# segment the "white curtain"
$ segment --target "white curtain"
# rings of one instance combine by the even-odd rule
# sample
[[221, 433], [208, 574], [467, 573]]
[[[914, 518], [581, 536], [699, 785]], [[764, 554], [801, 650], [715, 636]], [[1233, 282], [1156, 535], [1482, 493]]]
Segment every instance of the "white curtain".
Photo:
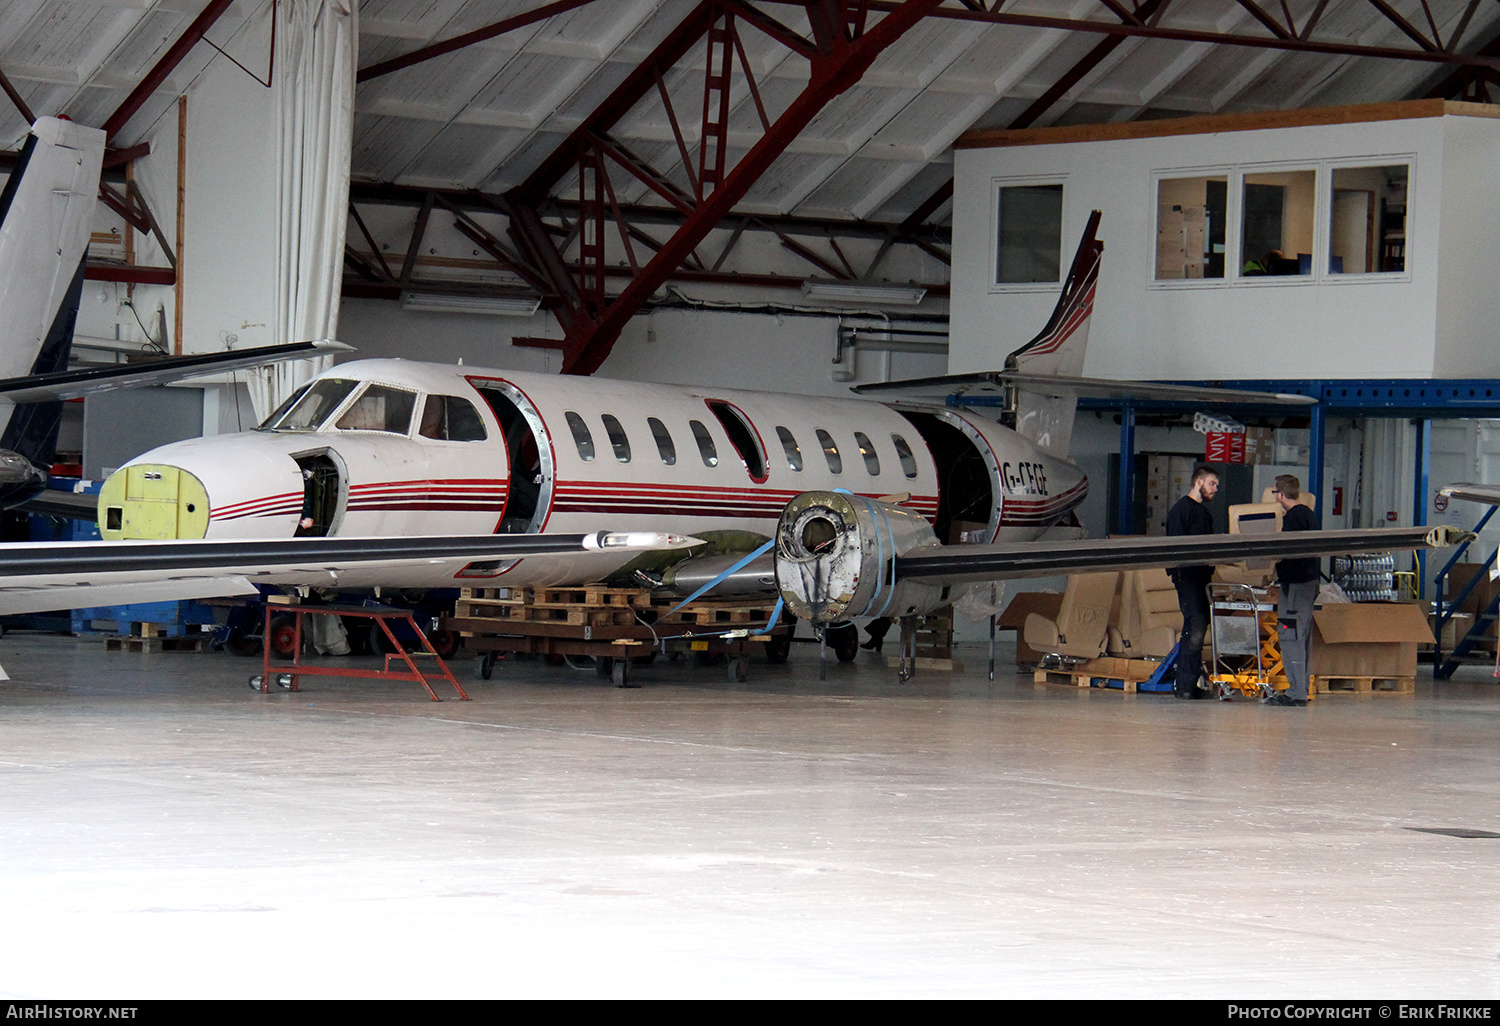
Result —
[[[278, 6], [276, 77], [275, 81], [278, 128], [278, 254], [275, 339], [278, 343], [336, 338], [346, 226], [357, 52], [357, 0], [283, 0]], [[331, 363], [327, 357], [264, 367], [250, 374], [250, 392], [257, 416], [263, 419], [298, 387]]]

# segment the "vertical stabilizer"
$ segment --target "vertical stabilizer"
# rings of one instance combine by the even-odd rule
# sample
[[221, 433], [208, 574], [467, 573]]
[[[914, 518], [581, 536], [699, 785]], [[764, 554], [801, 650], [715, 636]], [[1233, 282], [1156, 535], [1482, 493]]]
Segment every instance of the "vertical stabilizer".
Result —
[[[1092, 211], [1058, 302], [1046, 326], [1035, 338], [1006, 357], [1006, 371], [1053, 376], [1080, 376], [1083, 369], [1103, 247], [1097, 236], [1101, 213]], [[1047, 395], [1018, 387], [1014, 404], [1014, 430], [1058, 456], [1067, 456], [1077, 399]]]
[[[36, 121], [0, 197], [0, 377], [17, 377], [66, 369], [82, 288], [84, 262], [97, 200], [105, 138], [103, 131], [47, 116]], [[0, 406], [0, 462], [0, 505], [22, 500], [45, 484], [45, 472], [54, 457], [61, 407], [59, 401]]]

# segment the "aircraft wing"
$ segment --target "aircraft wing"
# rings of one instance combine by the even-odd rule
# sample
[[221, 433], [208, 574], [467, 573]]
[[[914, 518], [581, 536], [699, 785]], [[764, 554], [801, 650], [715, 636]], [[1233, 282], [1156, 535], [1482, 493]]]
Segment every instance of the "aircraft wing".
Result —
[[906, 552], [895, 559], [895, 577], [945, 585], [1001, 579], [1054, 576], [1061, 574], [1228, 563], [1254, 559], [1278, 559], [1420, 549], [1456, 544], [1466, 533], [1446, 526], [1291, 532], [1256, 535], [1216, 535], [1185, 537], [1130, 537], [1096, 540], [1039, 541], [1007, 544], [928, 546]]
[[950, 395], [1001, 395], [1010, 386], [1038, 394], [1059, 398], [1133, 398], [1196, 403], [1304, 406], [1315, 404], [1317, 399], [1301, 395], [1122, 380], [1046, 375], [1007, 371], [987, 371], [973, 373], [937, 376], [852, 386], [853, 391], [860, 394], [897, 394], [916, 397], [942, 397]]
[[1441, 488], [1440, 493], [1444, 496], [1477, 502], [1490, 505], [1500, 505], [1500, 485], [1469, 483], [1456, 483]]
[[352, 351], [352, 347], [332, 340], [318, 340], [226, 352], [161, 358], [147, 362], [70, 370], [0, 379], [0, 397], [16, 404], [69, 399], [111, 389], [161, 384], [201, 375]]
[[587, 534], [493, 535], [445, 538], [401, 537], [280, 539], [271, 541], [158, 541], [26, 543], [0, 545], [0, 615], [145, 601], [254, 594], [256, 584], [328, 586], [338, 583], [339, 573], [447, 563], [460, 567], [468, 562], [606, 550], [621, 551], [680, 548], [698, 543], [698, 539], [653, 532], [600, 532]]

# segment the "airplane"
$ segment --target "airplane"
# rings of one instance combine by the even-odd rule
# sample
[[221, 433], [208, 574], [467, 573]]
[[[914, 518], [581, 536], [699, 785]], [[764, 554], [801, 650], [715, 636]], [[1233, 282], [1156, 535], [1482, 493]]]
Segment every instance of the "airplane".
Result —
[[[334, 341], [299, 342], [230, 352], [159, 358], [134, 363], [68, 370], [68, 364], [83, 285], [86, 255], [99, 188], [106, 135], [102, 131], [59, 118], [41, 117], [33, 124], [0, 196], [0, 413], [0, 508], [17, 506], [92, 520], [95, 500], [45, 489], [54, 458], [64, 401], [108, 389], [167, 383], [197, 375], [346, 352], [351, 348]], [[37, 259], [38, 240], [45, 240], [46, 258]]]
[[[605, 520], [619, 528], [692, 536], [704, 544], [639, 554], [597, 550], [446, 566], [349, 570], [339, 576], [344, 587], [450, 588], [465, 585], [558, 585], [600, 581], [707, 582], [715, 596], [778, 586], [794, 614], [834, 631], [837, 655], [852, 660], [858, 639], [849, 617], [916, 613], [952, 600], [951, 566], [916, 577], [900, 562], [935, 545], [958, 564], [1014, 550], [1045, 561], [1050, 574], [1097, 567], [1134, 552], [1135, 565], [1165, 566], [1288, 549], [1236, 536], [1165, 550], [1158, 539], [1077, 540], [1074, 511], [1087, 493], [1087, 478], [1066, 456], [1076, 395], [1121, 393], [1206, 402], [1306, 404], [1306, 397], [1079, 378], [1102, 251], [1097, 210], [1090, 218], [1055, 310], [1041, 333], [1009, 357], [1006, 371], [961, 385], [1005, 388], [1014, 396], [1008, 426], [966, 409], [897, 401], [818, 397], [537, 374], [387, 359], [338, 364], [296, 391], [254, 431], [173, 442], [131, 460], [104, 483], [99, 500], [100, 531], [105, 539], [241, 541], [314, 537], [584, 533]], [[1328, 553], [1438, 543], [1441, 533], [1325, 532], [1308, 544]], [[856, 597], [862, 587], [884, 601], [845, 601], [827, 586], [837, 579]], [[1016, 575], [1015, 559], [983, 571], [992, 577]], [[875, 581], [905, 588], [899, 601]], [[950, 378], [915, 383], [950, 388]]]

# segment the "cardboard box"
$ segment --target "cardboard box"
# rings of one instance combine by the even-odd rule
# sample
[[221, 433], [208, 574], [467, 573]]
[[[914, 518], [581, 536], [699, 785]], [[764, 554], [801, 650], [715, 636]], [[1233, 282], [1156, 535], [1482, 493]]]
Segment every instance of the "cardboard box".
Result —
[[1027, 615], [1035, 613], [1053, 620], [1058, 616], [1063, 598], [1063, 594], [1048, 592], [1023, 592], [1015, 595], [997, 620], [997, 629], [1016, 631], [1017, 666], [1035, 665], [1043, 656], [1024, 642], [1023, 632]]
[[1314, 613], [1315, 630], [1311, 658], [1311, 672], [1316, 675], [1338, 677], [1409, 677], [1415, 675], [1418, 643], [1432, 644], [1435, 640], [1422, 609], [1414, 603], [1356, 603], [1325, 606]]

